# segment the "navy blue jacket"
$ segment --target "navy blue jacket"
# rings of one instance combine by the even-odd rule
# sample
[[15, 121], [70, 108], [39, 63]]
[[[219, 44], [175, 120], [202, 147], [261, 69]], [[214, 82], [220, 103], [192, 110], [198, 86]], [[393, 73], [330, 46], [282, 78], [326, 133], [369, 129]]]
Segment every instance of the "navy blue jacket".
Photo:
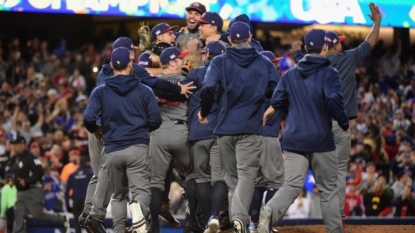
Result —
[[[287, 116], [286, 112], [278, 111], [276, 111], [276, 113], [267, 119], [266, 124], [263, 128], [262, 136], [269, 137], [278, 137], [281, 129], [281, 121]], [[265, 109], [269, 109], [268, 108], [271, 104], [271, 99], [267, 97], [266, 97], [264, 102], [265, 106]], [[279, 82], [281, 78], [279, 74], [278, 75], [278, 79], [277, 77], [278, 82]]]
[[69, 203], [69, 192], [71, 188], [73, 191], [71, 198], [74, 199], [85, 199], [86, 194], [88, 186], [89, 183], [93, 175], [93, 173], [91, 169], [85, 166], [79, 166], [79, 168], [69, 176], [66, 186], [65, 193], [65, 198], [67, 206]]
[[272, 93], [277, 84], [278, 73], [270, 60], [261, 55], [253, 48], [242, 48], [239, 46], [226, 49], [226, 53], [213, 58], [205, 76], [201, 96], [201, 114], [203, 118], [209, 115], [215, 100], [216, 94], [219, 101], [219, 107], [218, 122], [214, 132], [217, 135], [256, 134], [261, 135], [263, 129], [262, 120], [265, 109], [264, 101], [267, 93]]
[[334, 68], [330, 67], [330, 60], [326, 58], [316, 55], [307, 55], [299, 61], [297, 66], [293, 67], [284, 74], [273, 95], [271, 101], [271, 105], [278, 111], [288, 112], [284, 134], [283, 142], [282, 142], [284, 150], [303, 152], [325, 152], [335, 150], [335, 145], [332, 130], [332, 117], [336, 120], [343, 129], [348, 128], [349, 121], [343, 106], [343, 96], [341, 90], [341, 86], [339, 73]]
[[105, 83], [95, 88], [91, 94], [87, 107], [84, 113], [84, 125], [90, 133], [94, 133], [96, 129], [96, 121], [98, 115], [101, 111], [102, 132], [106, 153], [122, 150], [130, 146], [138, 144], [149, 144], [149, 132], [158, 129], [162, 122], [159, 108], [154, 94], [149, 87], [144, 85], [133, 75], [118, 75], [106, 80]]
[[213, 132], [216, 126], [217, 122], [217, 102], [214, 102], [212, 106], [211, 112], [207, 118], [209, 122], [208, 124], [200, 124], [198, 117], [198, 113], [200, 110], [200, 97], [202, 85], [205, 75], [210, 64], [210, 61], [190, 72], [188, 76], [182, 81], [183, 84], [191, 82], [198, 88], [194, 90], [194, 94], [190, 97], [188, 107], [188, 113], [189, 133], [188, 137], [190, 141], [196, 140], [213, 139], [217, 137]]
[[[254, 30], [250, 21], [249, 17], [245, 14], [240, 14], [242, 15], [237, 16], [229, 22], [228, 30], [226, 33], [222, 33], [221, 36], [221, 40], [227, 43], [229, 43], [228, 37], [229, 35], [231, 26], [236, 22], [243, 22], [247, 23], [250, 27], [251, 32], [254, 33]], [[250, 45], [254, 48], [259, 52], [263, 51], [263, 47], [261, 46], [260, 42], [252, 38], [251, 41]]]

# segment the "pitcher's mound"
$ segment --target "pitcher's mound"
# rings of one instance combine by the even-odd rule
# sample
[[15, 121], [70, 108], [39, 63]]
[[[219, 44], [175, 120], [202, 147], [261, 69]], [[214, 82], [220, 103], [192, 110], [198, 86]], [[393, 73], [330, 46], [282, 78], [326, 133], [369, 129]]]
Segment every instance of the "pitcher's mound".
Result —
[[[415, 225], [346, 225], [346, 233], [411, 233], [415, 232]], [[326, 232], [324, 225], [304, 225], [302, 226], [291, 226], [277, 227], [279, 233], [322, 233]]]

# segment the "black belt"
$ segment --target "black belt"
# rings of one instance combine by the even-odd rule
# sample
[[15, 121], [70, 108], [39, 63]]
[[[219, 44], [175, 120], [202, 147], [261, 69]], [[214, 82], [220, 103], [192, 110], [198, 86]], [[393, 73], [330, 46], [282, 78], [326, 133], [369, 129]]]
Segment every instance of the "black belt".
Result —
[[187, 121], [179, 120], [173, 120], [174, 124], [177, 125], [187, 125]]

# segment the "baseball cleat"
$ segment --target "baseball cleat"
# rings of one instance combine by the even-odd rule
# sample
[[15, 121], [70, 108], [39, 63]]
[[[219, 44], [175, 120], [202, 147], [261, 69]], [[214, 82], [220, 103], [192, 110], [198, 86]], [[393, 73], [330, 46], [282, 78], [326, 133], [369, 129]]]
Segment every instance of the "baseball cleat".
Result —
[[143, 215], [140, 204], [138, 201], [134, 200], [130, 202], [129, 207], [130, 210], [132, 215], [132, 223], [133, 233], [146, 233], [146, 220]]
[[219, 220], [217, 216], [211, 216], [208, 223], [206, 228], [204, 232], [205, 233], [217, 233], [220, 225], [219, 222]]
[[266, 206], [262, 208], [260, 212], [260, 218], [259, 223], [257, 227], [257, 233], [269, 233], [273, 231], [271, 221], [272, 211], [268, 206], [267, 208]]

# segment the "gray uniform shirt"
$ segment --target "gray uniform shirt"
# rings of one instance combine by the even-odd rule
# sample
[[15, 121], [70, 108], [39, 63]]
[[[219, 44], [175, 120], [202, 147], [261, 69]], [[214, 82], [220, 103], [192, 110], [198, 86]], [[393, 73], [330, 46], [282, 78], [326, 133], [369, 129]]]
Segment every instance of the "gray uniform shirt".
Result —
[[[180, 120], [187, 121], [188, 119], [187, 114], [188, 110], [188, 106], [187, 101], [185, 102], [171, 102], [165, 103], [160, 107], [161, 115], [163, 122], [167, 122], [176, 120]], [[163, 74], [158, 77], [158, 78], [166, 80], [174, 84], [179, 84], [177, 83], [185, 78], [185, 77], [181, 75], [175, 74]]]

